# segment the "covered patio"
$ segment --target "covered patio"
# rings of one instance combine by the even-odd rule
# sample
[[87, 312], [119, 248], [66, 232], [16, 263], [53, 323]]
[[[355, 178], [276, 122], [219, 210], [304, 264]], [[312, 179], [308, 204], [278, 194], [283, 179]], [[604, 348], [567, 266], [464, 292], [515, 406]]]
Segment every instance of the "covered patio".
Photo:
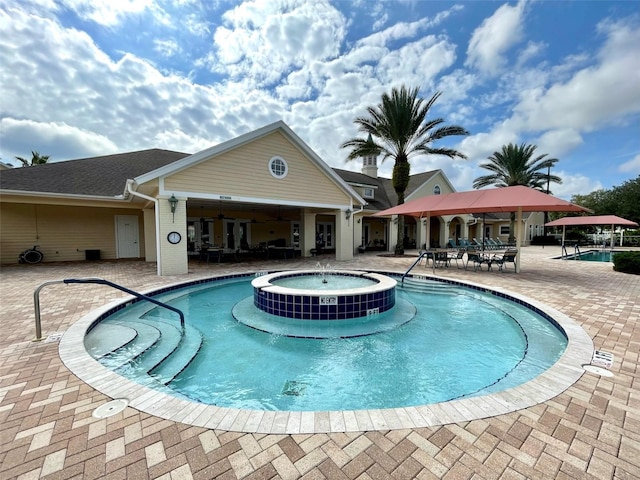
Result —
[[565, 217], [546, 223], [545, 226], [550, 227], [558, 227], [562, 226], [562, 237], [561, 244], [564, 251], [565, 245], [566, 226], [602, 226], [604, 225], [611, 226], [611, 238], [610, 245], [612, 249], [614, 245], [614, 231], [616, 226], [629, 227], [638, 227], [638, 223], [613, 215], [599, 215], [597, 216], [585, 216]]
[[[512, 186], [507, 187], [468, 191], [422, 197], [377, 213], [373, 216], [407, 215], [426, 219], [426, 226], [430, 226], [430, 218], [434, 216], [462, 214], [477, 214], [499, 212], [516, 212], [515, 234], [517, 251], [516, 272], [520, 271], [520, 258], [522, 243], [522, 236], [520, 230], [523, 212], [590, 212], [585, 208], [525, 186]], [[429, 232], [425, 238], [429, 239]], [[429, 243], [425, 246], [429, 249]]]

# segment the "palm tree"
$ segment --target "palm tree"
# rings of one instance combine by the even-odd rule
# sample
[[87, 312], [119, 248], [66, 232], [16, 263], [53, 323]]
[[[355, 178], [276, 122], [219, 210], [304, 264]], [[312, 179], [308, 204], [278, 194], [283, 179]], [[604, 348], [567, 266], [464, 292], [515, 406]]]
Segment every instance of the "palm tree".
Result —
[[[468, 135], [468, 131], [459, 126], [440, 126], [445, 121], [440, 118], [427, 120], [427, 113], [441, 94], [439, 91], [428, 101], [418, 97], [419, 87], [409, 89], [403, 85], [399, 88], [393, 88], [390, 95], [386, 93], [382, 95], [381, 101], [376, 107], [371, 106], [367, 108], [368, 116], [355, 118], [354, 122], [367, 137], [350, 139], [342, 144], [340, 148], [352, 148], [347, 160], [352, 160], [363, 156], [383, 154], [382, 161], [392, 157], [394, 161], [392, 184], [397, 196], [397, 205], [404, 204], [405, 194], [410, 178], [410, 158], [425, 154], [444, 155], [452, 158], [457, 157], [465, 159], [465, 155], [453, 149], [432, 147], [431, 143], [446, 137], [456, 135]], [[404, 254], [404, 217], [400, 216], [397, 226], [397, 240], [395, 254]]]
[[24, 158], [16, 156], [15, 158], [21, 162], [23, 167], [45, 164], [49, 160], [50, 156], [46, 155], [41, 155], [36, 151], [32, 151], [32, 158], [30, 162]]
[[[550, 170], [559, 160], [555, 158], [545, 158], [547, 154], [538, 155], [534, 159], [534, 154], [537, 146], [523, 143], [519, 146], [511, 143], [502, 147], [501, 151], [496, 151], [488, 158], [489, 162], [483, 163], [479, 166], [493, 173], [479, 177], [474, 180], [473, 185], [476, 189], [492, 185], [500, 187], [523, 185], [549, 193], [549, 182], [561, 184], [563, 179], [555, 175], [550, 175]], [[514, 235], [515, 213], [511, 212], [509, 241], [514, 242]]]

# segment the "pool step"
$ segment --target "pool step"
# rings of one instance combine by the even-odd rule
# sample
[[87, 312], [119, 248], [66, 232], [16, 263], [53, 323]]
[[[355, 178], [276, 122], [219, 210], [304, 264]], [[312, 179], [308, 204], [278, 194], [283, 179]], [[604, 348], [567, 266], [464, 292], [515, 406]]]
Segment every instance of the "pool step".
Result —
[[179, 326], [161, 321], [144, 321], [147, 325], [154, 326], [161, 331], [161, 338], [155, 344], [133, 360], [135, 367], [146, 373], [150, 371], [164, 361], [168, 357], [174, 353], [179, 346], [182, 334]]
[[151, 348], [160, 341], [162, 334], [161, 330], [155, 326], [150, 325], [144, 322], [130, 320], [125, 323], [115, 322], [108, 324], [112, 326], [124, 327], [119, 332], [125, 332], [127, 328], [135, 330], [137, 334], [133, 340], [112, 351], [102, 355], [99, 359], [102, 364], [112, 369], [117, 369], [138, 357]]
[[122, 373], [126, 370], [128, 377], [136, 377], [142, 384], [153, 383], [166, 384], [187, 367], [198, 352], [203, 341], [202, 334], [193, 327], [185, 326], [184, 336], [178, 325], [156, 319], [145, 320], [137, 319], [124, 321], [118, 320], [107, 320], [97, 325], [85, 336], [85, 345], [90, 354], [104, 365]]
[[455, 295], [457, 294], [455, 286], [447, 283], [432, 280], [413, 277], [405, 277], [404, 281], [402, 285], [402, 289], [413, 292], [436, 293], [446, 295]]
[[139, 335], [135, 329], [125, 325], [103, 322], [96, 324], [85, 337], [84, 341], [87, 352], [94, 358], [99, 359], [130, 343]]
[[180, 339], [180, 343], [174, 352], [154, 368], [149, 371], [149, 374], [163, 384], [167, 384], [171, 381], [190, 364], [197, 354], [202, 346], [203, 340], [202, 334], [195, 328], [186, 326], [184, 334]]

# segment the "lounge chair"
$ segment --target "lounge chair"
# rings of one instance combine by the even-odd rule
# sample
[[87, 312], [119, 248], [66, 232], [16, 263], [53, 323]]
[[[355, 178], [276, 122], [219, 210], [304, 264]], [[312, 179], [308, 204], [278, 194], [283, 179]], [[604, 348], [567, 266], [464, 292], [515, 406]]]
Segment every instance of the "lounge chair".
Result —
[[488, 246], [489, 249], [497, 250], [499, 247], [499, 245], [492, 239], [488, 237], [487, 237], [485, 241], [485, 245]]
[[517, 250], [507, 250], [504, 254], [496, 254], [490, 259], [490, 264], [497, 264], [499, 267], [499, 271], [504, 272], [506, 267], [506, 263], [513, 263], [515, 271], [516, 263]]
[[497, 238], [493, 239], [494, 241], [497, 245], [499, 249], [501, 249], [506, 248], [506, 244], [505, 244], [501, 241], [499, 237], [495, 237]]
[[448, 239], [447, 248], [457, 248], [453, 239], [451, 238]]
[[471, 245], [477, 247], [481, 247], [483, 246], [481, 242], [478, 242], [478, 241], [475, 237], [472, 239], [473, 241]]
[[460, 247], [465, 248], [467, 248], [471, 246], [467, 239], [460, 239], [459, 241]]

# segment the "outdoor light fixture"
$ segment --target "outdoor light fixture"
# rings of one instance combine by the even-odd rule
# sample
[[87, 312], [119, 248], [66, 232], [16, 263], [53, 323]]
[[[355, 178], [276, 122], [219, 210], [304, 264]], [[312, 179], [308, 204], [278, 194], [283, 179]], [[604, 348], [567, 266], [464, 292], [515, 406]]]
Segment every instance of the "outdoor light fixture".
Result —
[[175, 221], [175, 213], [177, 205], [179, 201], [175, 196], [173, 193], [172, 196], [168, 199], [170, 206], [170, 210], [173, 216], [173, 221]]
[[345, 212], [345, 217], [348, 221], [349, 219], [350, 218], [352, 213], [351, 209], [347, 209]]

